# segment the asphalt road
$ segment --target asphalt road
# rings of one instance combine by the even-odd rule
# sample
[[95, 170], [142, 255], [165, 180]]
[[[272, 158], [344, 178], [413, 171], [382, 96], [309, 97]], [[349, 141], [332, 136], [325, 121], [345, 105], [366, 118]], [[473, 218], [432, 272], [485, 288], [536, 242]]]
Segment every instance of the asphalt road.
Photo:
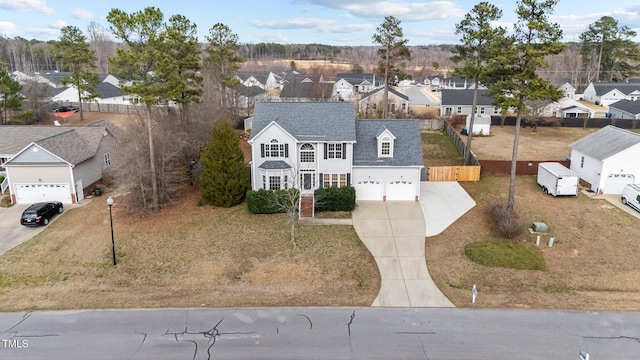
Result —
[[404, 89], [404, 93], [409, 97], [411, 106], [412, 105], [438, 106], [441, 104], [440, 103], [429, 98], [423, 93], [423, 89], [427, 89], [423, 86], [410, 86], [405, 88]]
[[640, 313], [614, 312], [610, 313], [541, 311], [404, 308], [238, 308], [234, 309], [199, 309], [62, 311], [23, 313], [0, 313], [0, 359], [297, 359], [381, 359], [476, 360], [553, 359], [580, 360], [580, 351], [588, 352], [591, 360], [613, 359], [618, 360], [636, 360], [640, 358]]

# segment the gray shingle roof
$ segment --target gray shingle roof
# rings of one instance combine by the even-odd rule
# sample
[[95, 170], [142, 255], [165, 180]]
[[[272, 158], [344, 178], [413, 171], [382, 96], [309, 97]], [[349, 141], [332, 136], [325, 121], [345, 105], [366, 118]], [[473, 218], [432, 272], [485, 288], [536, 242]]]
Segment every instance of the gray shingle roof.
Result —
[[[356, 127], [357, 141], [354, 146], [353, 161], [353, 166], [423, 166], [424, 162], [422, 152], [422, 145], [418, 120], [403, 119], [403, 120], [368, 120], [356, 120]], [[388, 129], [396, 138], [394, 142], [393, 157], [383, 158], [377, 158], [378, 151], [377, 148], [378, 141], [376, 136], [382, 127]]]
[[355, 127], [355, 112], [354, 103], [350, 102], [259, 102], [255, 104], [251, 140], [267, 126], [274, 121], [286, 131], [300, 141], [329, 141], [352, 142], [356, 140]]
[[300, 83], [292, 82], [290, 83], [285, 83], [280, 93], [280, 98], [295, 98], [318, 99], [329, 99], [332, 95], [333, 83], [316, 83], [308, 82]]
[[[396, 90], [391, 87], [388, 87], [388, 92], [404, 100], [409, 101], [409, 97], [402, 93]], [[376, 93], [384, 90], [384, 87], [380, 87], [373, 90], [363, 95], [362, 98], [363, 99], [372, 95]]]
[[366, 81], [374, 85], [375, 73], [339, 73], [336, 75], [336, 79], [344, 79], [352, 84], [360, 84]]
[[[457, 90], [453, 89], [442, 90], [442, 99], [441, 101], [442, 105], [472, 105], [473, 101], [473, 89], [461, 89]], [[486, 95], [486, 90], [479, 90], [478, 92], [477, 105], [492, 105], [492, 99]]]
[[634, 145], [640, 144], [640, 134], [635, 133], [609, 125], [569, 145], [569, 147], [582, 153], [598, 160], [604, 160]]
[[633, 91], [640, 90], [640, 83], [636, 82], [598, 82], [593, 84], [597, 95], [603, 95], [615, 89], [627, 95], [633, 92]]
[[624, 99], [626, 100], [621, 100], [609, 105], [609, 108], [615, 108], [629, 113], [635, 115], [640, 114], [640, 101], [634, 101], [628, 100]]
[[117, 87], [110, 83], [104, 82], [100, 82], [96, 87], [96, 91], [100, 93], [100, 97], [104, 99], [107, 98], [111, 98], [121, 96], [122, 94], [121, 90]]
[[95, 125], [79, 127], [63, 126], [36, 126], [30, 125], [2, 126], [3, 141], [0, 144], [0, 154], [5, 154], [13, 156], [30, 144], [35, 143], [66, 161], [75, 165], [96, 155], [96, 153], [105, 132], [109, 128], [105, 125], [99, 125]]
[[290, 169], [291, 167], [289, 164], [283, 161], [279, 160], [275, 161], [270, 160], [262, 163], [258, 168], [270, 170], [281, 169]]

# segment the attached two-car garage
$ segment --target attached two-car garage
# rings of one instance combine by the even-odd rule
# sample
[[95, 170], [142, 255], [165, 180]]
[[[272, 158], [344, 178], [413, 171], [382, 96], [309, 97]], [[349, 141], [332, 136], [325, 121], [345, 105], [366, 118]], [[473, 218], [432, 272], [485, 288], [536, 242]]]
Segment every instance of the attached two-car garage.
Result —
[[388, 181], [376, 180], [357, 180], [353, 185], [356, 191], [356, 200], [389, 201], [417, 201], [419, 194], [419, 184], [411, 180], [392, 180]]
[[64, 203], [72, 203], [71, 194], [69, 184], [43, 184], [40, 183], [36, 184], [15, 184], [16, 196], [16, 204], [25, 204], [55, 200]]

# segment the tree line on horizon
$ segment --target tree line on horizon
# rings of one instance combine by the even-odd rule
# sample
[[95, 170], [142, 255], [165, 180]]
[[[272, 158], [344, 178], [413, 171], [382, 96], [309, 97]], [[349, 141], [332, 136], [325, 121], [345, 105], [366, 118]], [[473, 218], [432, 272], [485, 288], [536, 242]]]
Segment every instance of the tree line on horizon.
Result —
[[[638, 49], [639, 44], [631, 40], [636, 34], [629, 28], [621, 25], [612, 17], [605, 16], [589, 26], [577, 42], [566, 42], [567, 46], [560, 54], [549, 55], [549, 67], [542, 70], [542, 75], [551, 79], [566, 79], [579, 89], [584, 89], [591, 81], [624, 81], [633, 76], [639, 62]], [[266, 42], [262, 43], [239, 43], [238, 54], [246, 60], [242, 67], [251, 70], [286, 70], [268, 68], [268, 65], [255, 65], [260, 60], [313, 60], [326, 63], [357, 64], [368, 73], [374, 68], [378, 57], [377, 46], [338, 46], [313, 43], [307, 44], [281, 44]], [[66, 67], [53, 56], [54, 41], [29, 40], [19, 37], [11, 38], [0, 36], [0, 63], [5, 64], [8, 72], [19, 71], [31, 74], [50, 70], [67, 71]], [[434, 44], [426, 45], [408, 46], [413, 56], [403, 63], [408, 73], [418, 80], [430, 75], [450, 76], [454, 65], [451, 59], [453, 55], [452, 51], [457, 44]], [[85, 31], [89, 43], [96, 54], [96, 71], [105, 74], [110, 72], [109, 57], [113, 57], [121, 43], [110, 38], [107, 28], [93, 21]]]

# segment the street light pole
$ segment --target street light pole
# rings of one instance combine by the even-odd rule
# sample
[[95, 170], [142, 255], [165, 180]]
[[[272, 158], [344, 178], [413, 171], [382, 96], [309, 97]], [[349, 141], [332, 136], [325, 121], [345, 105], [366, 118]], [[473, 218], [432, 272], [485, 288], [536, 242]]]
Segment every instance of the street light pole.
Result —
[[112, 210], [112, 206], [114, 202], [111, 196], [107, 200], [107, 204], [109, 207], [110, 221], [111, 233], [112, 247], [113, 261], [113, 265], [116, 266], [116, 261], [115, 244], [113, 226]]

